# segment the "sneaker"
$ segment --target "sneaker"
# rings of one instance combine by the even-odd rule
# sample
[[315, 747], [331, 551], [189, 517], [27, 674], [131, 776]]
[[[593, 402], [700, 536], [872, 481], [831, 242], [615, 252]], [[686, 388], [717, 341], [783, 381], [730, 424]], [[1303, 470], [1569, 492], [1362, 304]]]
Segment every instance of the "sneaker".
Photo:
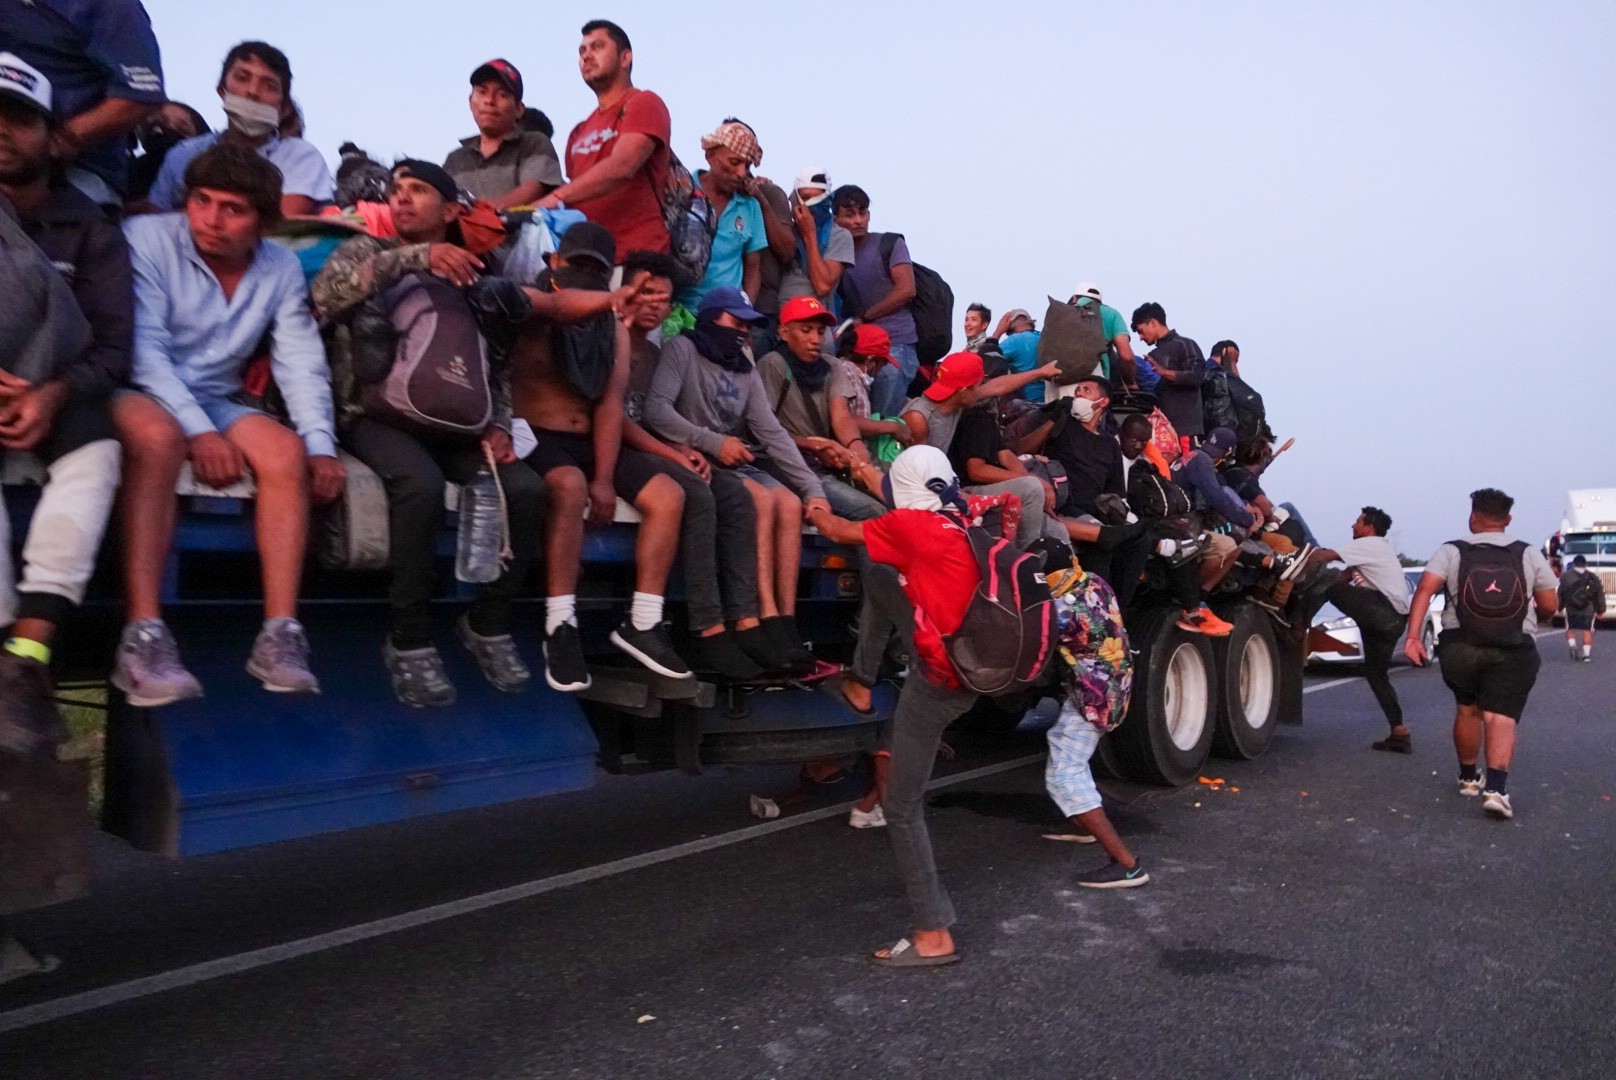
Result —
[[1478, 775], [1470, 780], [1460, 776], [1458, 783], [1458, 788], [1460, 796], [1472, 797], [1482, 795], [1484, 783], [1484, 776]]
[[681, 680], [694, 678], [694, 673], [674, 649], [665, 627], [660, 623], [648, 630], [638, 630], [628, 619], [610, 634], [610, 642], [654, 672], [668, 678]]
[[1302, 547], [1292, 555], [1276, 556], [1275, 563], [1277, 567], [1281, 567], [1280, 581], [1293, 581], [1305, 568], [1309, 557], [1315, 549], [1315, 545], [1305, 542]]
[[1482, 809], [1489, 815], [1503, 819], [1510, 819], [1514, 816], [1508, 794], [1489, 790], [1483, 793]]
[[523, 691], [531, 681], [531, 672], [518, 653], [511, 634], [485, 636], [477, 634], [470, 626], [468, 616], [462, 614], [456, 622], [457, 635], [464, 646], [475, 657], [487, 681], [500, 691], [513, 694]]
[[1139, 887], [1148, 883], [1151, 879], [1142, 864], [1137, 862], [1133, 870], [1126, 869], [1118, 862], [1110, 861], [1103, 866], [1077, 875], [1076, 882], [1081, 887], [1100, 889], [1115, 889]]
[[130, 704], [141, 708], [155, 708], [204, 695], [201, 684], [181, 663], [176, 642], [163, 620], [143, 620], [126, 625], [120, 641], [110, 682], [125, 694]]
[[735, 682], [749, 682], [762, 678], [764, 670], [748, 656], [735, 640], [736, 635], [726, 630], [713, 635], [693, 638], [692, 653], [695, 668], [700, 671], [711, 672], [727, 680]]
[[593, 684], [584, 659], [578, 627], [570, 623], [562, 623], [548, 637], [543, 646], [546, 682], [554, 689], [561, 692], [577, 692], [588, 688]]
[[877, 804], [872, 811], [866, 813], [855, 807], [850, 811], [848, 825], [856, 829], [885, 828], [887, 824], [883, 808], [880, 804]]
[[1233, 625], [1217, 617], [1209, 608], [1204, 606], [1193, 612], [1188, 612], [1177, 621], [1178, 627], [1192, 633], [1197, 633], [1212, 637], [1226, 637], [1233, 631]]
[[255, 640], [245, 669], [261, 681], [265, 689], [271, 692], [315, 694], [320, 692], [319, 682], [309, 669], [309, 647], [302, 627], [294, 618], [279, 618], [266, 621]]
[[1577, 662], [1581, 657], [1579, 648], [1576, 644], [1568, 642], [1568, 650], [1570, 662]]
[[793, 616], [780, 615], [762, 620], [760, 626], [778, 654], [785, 658], [786, 664], [782, 670], [792, 675], [802, 675], [813, 671], [816, 666], [816, 660], [803, 644]]
[[425, 647], [399, 650], [389, 641], [384, 644], [383, 658], [395, 696], [401, 703], [418, 708], [451, 706], [457, 701], [457, 692], [447, 676], [441, 656], [436, 647], [430, 644]]
[[1591, 663], [1592, 659], [1591, 654], [1586, 654], [1581, 657], [1581, 662], [1586, 663]]
[[67, 740], [68, 734], [54, 699], [53, 688], [48, 668], [37, 660], [0, 651], [0, 750], [23, 758], [48, 760], [54, 757], [56, 748]]

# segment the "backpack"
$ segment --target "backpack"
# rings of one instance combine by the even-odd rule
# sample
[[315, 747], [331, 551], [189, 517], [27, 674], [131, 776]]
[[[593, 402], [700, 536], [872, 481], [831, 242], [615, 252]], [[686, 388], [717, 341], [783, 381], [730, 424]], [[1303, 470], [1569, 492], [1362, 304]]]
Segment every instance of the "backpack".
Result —
[[1066, 386], [1092, 373], [1098, 365], [1100, 356], [1107, 351], [1108, 344], [1103, 327], [1102, 311], [1098, 303], [1080, 305], [1059, 301], [1051, 296], [1037, 348], [1037, 364], [1042, 366], [1054, 361], [1061, 366], [1055, 382]]
[[1182, 455], [1182, 446], [1178, 433], [1161, 409], [1157, 406], [1152, 408], [1149, 414], [1152, 430], [1152, 442], [1168, 463], [1176, 463]]
[[1592, 574], [1588, 572], [1577, 573], [1575, 580], [1565, 594], [1562, 605], [1566, 609], [1586, 610], [1594, 608], [1597, 604], [1599, 592], [1598, 585]]
[[1242, 379], [1229, 380], [1225, 373], [1224, 382], [1228, 389], [1235, 422], [1231, 425], [1236, 433], [1237, 445], [1244, 454], [1260, 440], [1273, 438], [1273, 434], [1268, 428], [1264, 403], [1260, 395]]
[[352, 323], [354, 369], [360, 406], [365, 413], [400, 421], [412, 429], [479, 437], [493, 420], [494, 396], [487, 346], [474, 313], [461, 289], [431, 274], [416, 271], [364, 302]]
[[1128, 503], [1136, 515], [1144, 521], [1156, 521], [1188, 514], [1192, 508], [1190, 497], [1177, 483], [1162, 476], [1158, 470], [1147, 461], [1140, 459], [1129, 471], [1127, 490]]
[[1060, 461], [1053, 459], [1044, 459], [1029, 454], [1021, 459], [1028, 474], [1051, 485], [1055, 493], [1056, 499], [1055, 512], [1065, 511], [1068, 507], [1071, 495], [1070, 479], [1068, 472]]
[[[668, 168], [660, 186], [647, 171], [647, 178], [658, 200], [664, 225], [669, 235], [669, 253], [688, 280], [678, 283], [694, 287], [703, 280], [710, 260], [712, 244], [717, 228], [717, 217], [695, 177], [669, 146]], [[632, 93], [625, 97], [617, 118], [619, 126], [631, 97]], [[626, 253], [618, 252], [619, 260]]]
[[1227, 373], [1215, 366], [1206, 373], [1201, 389], [1204, 431], [1209, 433], [1219, 428], [1227, 428], [1236, 433], [1238, 442], [1239, 422], [1232, 398]]
[[1505, 646], [1519, 645], [1524, 640], [1523, 623], [1532, 600], [1522, 564], [1527, 542], [1519, 541], [1503, 546], [1456, 540], [1451, 543], [1459, 550], [1458, 591], [1455, 607], [1460, 629], [1477, 642]]
[[[940, 275], [919, 263], [911, 262], [916, 292], [908, 305], [916, 326], [917, 338], [916, 350], [921, 364], [932, 364], [948, 354], [952, 348], [954, 296], [951, 289]], [[862, 302], [848, 274], [843, 274], [838, 292], [849, 307], [850, 313], [861, 316], [868, 306]], [[890, 279], [892, 253], [903, 235], [898, 233], [883, 233], [879, 242], [883, 268]]]
[[1016, 548], [1011, 542], [956, 518], [965, 530], [979, 569], [979, 582], [957, 631], [943, 638], [944, 649], [965, 688], [987, 696], [1008, 696], [1038, 685], [1054, 655], [1058, 639], [1055, 603], [1042, 575], [1042, 558]]

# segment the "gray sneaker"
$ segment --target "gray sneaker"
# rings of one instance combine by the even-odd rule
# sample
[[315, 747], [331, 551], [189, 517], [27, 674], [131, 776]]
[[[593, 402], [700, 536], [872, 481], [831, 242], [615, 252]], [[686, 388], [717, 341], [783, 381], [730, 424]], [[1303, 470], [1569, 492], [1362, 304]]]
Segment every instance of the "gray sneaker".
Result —
[[510, 634], [485, 637], [474, 632], [470, 627], [468, 617], [462, 614], [456, 623], [457, 635], [467, 650], [474, 656], [487, 680], [499, 691], [515, 694], [524, 691], [531, 679], [531, 672], [521, 659]]
[[128, 624], [122, 634], [111, 679], [112, 684], [125, 694], [131, 705], [146, 708], [162, 707], [182, 700], [200, 698], [203, 694], [201, 684], [181, 663], [176, 642], [163, 620], [143, 620]]
[[302, 626], [294, 619], [282, 617], [266, 621], [254, 642], [246, 667], [247, 671], [262, 682], [265, 689], [272, 692], [314, 694], [321, 692], [319, 682], [309, 669], [309, 647]]
[[454, 704], [457, 698], [456, 690], [447, 677], [441, 656], [435, 646], [431, 645], [416, 649], [398, 650], [389, 641], [384, 644], [383, 659], [390, 678], [393, 691], [400, 702], [415, 707], [446, 707]]

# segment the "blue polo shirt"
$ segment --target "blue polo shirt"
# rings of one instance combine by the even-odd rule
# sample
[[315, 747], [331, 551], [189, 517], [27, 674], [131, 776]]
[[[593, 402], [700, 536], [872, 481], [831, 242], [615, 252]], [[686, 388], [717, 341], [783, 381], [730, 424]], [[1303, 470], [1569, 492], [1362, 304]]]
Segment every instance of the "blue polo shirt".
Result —
[[[55, 114], [66, 121], [113, 97], [155, 105], [165, 100], [159, 48], [146, 11], [138, 0], [0, 0], [0, 51], [11, 51], [40, 71], [51, 82]], [[120, 195], [126, 192], [129, 154], [125, 139], [117, 138], [85, 149], [75, 163], [102, 179]]]
[[[273, 136], [257, 150], [281, 171], [283, 195], [303, 195], [321, 203], [330, 201], [334, 194], [334, 182], [323, 156], [312, 144], [300, 138], [284, 138]], [[190, 162], [217, 142], [221, 133], [208, 133], [184, 140], [170, 149], [148, 196], [153, 205], [163, 210], [182, 209], [185, 194], [184, 173]]]
[[704, 296], [713, 289], [725, 286], [740, 288], [743, 284], [745, 255], [768, 247], [767, 236], [760, 205], [754, 197], [737, 192], [730, 200], [718, 218], [711, 256], [705, 275], [698, 286], [681, 290], [678, 301], [691, 311], [695, 310]]
[[123, 226], [134, 273], [135, 317], [132, 383], [160, 403], [177, 419], [187, 438], [216, 430], [198, 399], [224, 400], [241, 391], [243, 371], [267, 334], [271, 343], [271, 369], [294, 425], [312, 456], [335, 456], [334, 420], [329, 370], [323, 344], [311, 315], [304, 276], [296, 254], [276, 244], [262, 240], [232, 297], [227, 299], [218, 280], [197, 251], [184, 213], [130, 217]]

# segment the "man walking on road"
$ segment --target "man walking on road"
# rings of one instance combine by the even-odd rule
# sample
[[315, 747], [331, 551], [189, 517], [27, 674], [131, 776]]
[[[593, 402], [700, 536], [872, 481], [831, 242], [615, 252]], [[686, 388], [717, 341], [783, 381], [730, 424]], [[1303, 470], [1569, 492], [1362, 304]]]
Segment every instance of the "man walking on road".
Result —
[[[1403, 648], [1410, 661], [1421, 666], [1428, 660], [1418, 629], [1423, 626], [1430, 601], [1439, 588], [1447, 588], [1447, 602], [1437, 654], [1445, 681], [1457, 703], [1454, 737], [1459, 764], [1459, 794], [1483, 797], [1483, 810], [1506, 820], [1514, 815], [1506, 786], [1515, 745], [1517, 727], [1541, 663], [1533, 637], [1539, 620], [1551, 617], [1558, 607], [1557, 584], [1544, 556], [1534, 545], [1507, 536], [1514, 499], [1497, 489], [1485, 488], [1471, 493], [1470, 536], [1442, 545], [1431, 557], [1410, 605], [1408, 638]], [[1485, 731], [1486, 778], [1477, 770]]]
[[[1579, 554], [1571, 561], [1571, 568], [1562, 575], [1558, 588], [1558, 596], [1565, 620], [1568, 651], [1572, 661], [1591, 662], [1591, 651], [1595, 620], [1606, 613], [1606, 597], [1600, 577], [1588, 570], [1585, 556]], [[1579, 653], [1577, 637], [1580, 633], [1582, 639]]]
[[1339, 551], [1323, 550], [1312, 557], [1316, 562], [1344, 562], [1349, 572], [1325, 594], [1342, 614], [1354, 620], [1359, 628], [1365, 677], [1391, 728], [1389, 736], [1372, 744], [1373, 749], [1411, 754], [1411, 735], [1404, 724], [1401, 707], [1389, 677], [1390, 655], [1404, 631], [1409, 608], [1406, 577], [1396, 554], [1386, 537], [1392, 522], [1387, 512], [1367, 505], [1352, 525], [1352, 541]]

